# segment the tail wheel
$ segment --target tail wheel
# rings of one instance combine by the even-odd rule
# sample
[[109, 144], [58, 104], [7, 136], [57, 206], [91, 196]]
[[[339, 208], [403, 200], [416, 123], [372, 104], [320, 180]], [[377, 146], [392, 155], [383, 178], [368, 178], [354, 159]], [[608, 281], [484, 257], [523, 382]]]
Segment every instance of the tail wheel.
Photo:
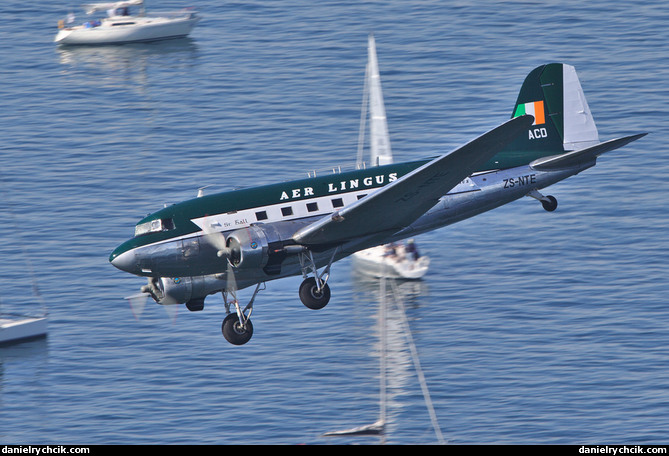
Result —
[[234, 345], [242, 345], [246, 343], [251, 339], [253, 332], [253, 326], [250, 320], [247, 319], [243, 325], [239, 320], [237, 313], [230, 313], [224, 320], [222, 324], [222, 331], [223, 335], [228, 342]]
[[326, 284], [324, 284], [319, 291], [316, 280], [313, 276], [304, 280], [300, 286], [299, 291], [299, 295], [302, 302], [307, 308], [315, 310], [321, 309], [327, 305], [330, 299], [330, 287]]
[[558, 204], [557, 199], [551, 195], [549, 195], [544, 198], [547, 198], [541, 201], [543, 208], [547, 211], [551, 212], [555, 210], [557, 208]]

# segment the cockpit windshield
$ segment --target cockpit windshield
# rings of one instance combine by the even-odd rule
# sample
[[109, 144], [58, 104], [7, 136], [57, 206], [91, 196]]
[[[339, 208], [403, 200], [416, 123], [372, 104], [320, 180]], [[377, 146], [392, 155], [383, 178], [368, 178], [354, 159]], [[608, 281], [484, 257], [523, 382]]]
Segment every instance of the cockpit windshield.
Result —
[[153, 233], [170, 230], [174, 229], [174, 224], [172, 219], [156, 219], [145, 222], [136, 225], [135, 230], [135, 237], [141, 236], [146, 234]]

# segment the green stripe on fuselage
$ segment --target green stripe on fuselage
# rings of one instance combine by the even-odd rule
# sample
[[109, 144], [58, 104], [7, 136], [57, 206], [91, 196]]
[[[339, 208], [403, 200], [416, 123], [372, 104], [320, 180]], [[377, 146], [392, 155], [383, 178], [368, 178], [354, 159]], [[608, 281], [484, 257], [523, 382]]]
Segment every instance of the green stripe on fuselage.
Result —
[[310, 178], [231, 191], [203, 196], [169, 206], [149, 215], [137, 223], [139, 224], [158, 219], [172, 219], [174, 228], [170, 230], [146, 234], [132, 238], [120, 246], [115, 252], [120, 253], [137, 247], [199, 232], [200, 228], [190, 220], [203, 217], [255, 208], [260, 208], [285, 203], [287, 207], [294, 202], [329, 196], [333, 197], [353, 191], [373, 190], [401, 177], [429, 161], [428, 159], [419, 161], [388, 165]]

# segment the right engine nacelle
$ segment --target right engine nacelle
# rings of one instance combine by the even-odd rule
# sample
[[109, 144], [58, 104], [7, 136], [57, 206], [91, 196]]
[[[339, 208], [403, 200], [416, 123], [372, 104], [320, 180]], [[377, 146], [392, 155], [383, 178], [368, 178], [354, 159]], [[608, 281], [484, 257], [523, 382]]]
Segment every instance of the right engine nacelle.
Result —
[[236, 268], [244, 269], [251, 268], [262, 268], [267, 264], [269, 257], [269, 244], [266, 233], [262, 228], [255, 226], [249, 226], [248, 228], [237, 230], [228, 235], [226, 242], [227, 246], [230, 250], [229, 262]]

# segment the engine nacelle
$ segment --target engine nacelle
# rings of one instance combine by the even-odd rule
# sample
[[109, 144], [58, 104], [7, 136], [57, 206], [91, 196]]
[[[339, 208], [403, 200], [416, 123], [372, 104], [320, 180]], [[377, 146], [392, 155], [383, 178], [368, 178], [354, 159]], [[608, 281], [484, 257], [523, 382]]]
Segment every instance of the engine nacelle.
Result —
[[150, 293], [159, 304], [165, 305], [186, 303], [194, 299], [201, 299], [222, 289], [225, 285], [225, 281], [214, 276], [196, 276], [194, 277], [166, 278], [166, 277], [152, 279], [146, 290]]
[[269, 257], [269, 242], [265, 230], [257, 226], [249, 226], [248, 228], [237, 230], [228, 235], [226, 242], [230, 251], [229, 262], [236, 268], [242, 269], [253, 268], [262, 268], [267, 264]]

